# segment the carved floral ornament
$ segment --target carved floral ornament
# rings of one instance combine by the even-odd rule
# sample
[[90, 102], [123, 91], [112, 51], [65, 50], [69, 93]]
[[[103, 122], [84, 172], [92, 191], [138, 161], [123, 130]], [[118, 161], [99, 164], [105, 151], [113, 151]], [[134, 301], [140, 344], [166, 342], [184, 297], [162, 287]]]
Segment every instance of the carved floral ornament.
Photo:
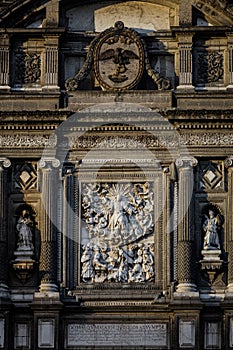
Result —
[[74, 91], [79, 88], [79, 83], [86, 78], [90, 71], [94, 69], [95, 76], [103, 90], [121, 91], [134, 88], [139, 82], [143, 73], [145, 67], [148, 74], [157, 85], [159, 90], [166, 90], [170, 88], [170, 81], [162, 76], [157, 72], [153, 70], [148, 59], [145, 44], [136, 31], [125, 27], [123, 22], [119, 21], [114, 24], [115, 26], [107, 29], [101, 33], [91, 42], [86, 60], [83, 66], [77, 74], [72, 78], [67, 79], [65, 85], [67, 91]]

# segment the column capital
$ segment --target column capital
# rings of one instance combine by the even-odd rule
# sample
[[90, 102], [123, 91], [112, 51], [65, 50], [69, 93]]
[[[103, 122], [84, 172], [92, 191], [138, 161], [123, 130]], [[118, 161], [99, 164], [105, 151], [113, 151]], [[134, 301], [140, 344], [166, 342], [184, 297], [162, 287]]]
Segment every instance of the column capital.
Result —
[[176, 35], [179, 44], [192, 44], [193, 42], [193, 38], [194, 34], [191, 32], [189, 32], [184, 30], [181, 32], [177, 32]]
[[233, 154], [232, 156], [228, 156], [224, 161], [224, 164], [226, 168], [229, 168], [233, 166]]
[[56, 168], [58, 168], [59, 167], [61, 163], [60, 162], [57, 158], [53, 157], [49, 158], [50, 157], [44, 157], [46, 158], [41, 158], [38, 163], [39, 167], [40, 168], [45, 170], [46, 169], [53, 168], [51, 167]]
[[11, 162], [8, 158], [2, 157], [0, 157], [0, 167], [9, 168], [11, 166]]
[[198, 160], [196, 158], [192, 157], [181, 157], [176, 159], [175, 163], [178, 168], [189, 168], [197, 166], [198, 162]]

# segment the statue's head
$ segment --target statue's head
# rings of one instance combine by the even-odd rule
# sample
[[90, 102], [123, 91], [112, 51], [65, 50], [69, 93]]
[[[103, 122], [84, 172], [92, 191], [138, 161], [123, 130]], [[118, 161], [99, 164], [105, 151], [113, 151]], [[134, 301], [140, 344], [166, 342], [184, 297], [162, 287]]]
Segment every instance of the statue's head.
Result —
[[214, 218], [214, 216], [215, 216], [213, 211], [211, 210], [209, 210], [209, 216], [210, 218]]

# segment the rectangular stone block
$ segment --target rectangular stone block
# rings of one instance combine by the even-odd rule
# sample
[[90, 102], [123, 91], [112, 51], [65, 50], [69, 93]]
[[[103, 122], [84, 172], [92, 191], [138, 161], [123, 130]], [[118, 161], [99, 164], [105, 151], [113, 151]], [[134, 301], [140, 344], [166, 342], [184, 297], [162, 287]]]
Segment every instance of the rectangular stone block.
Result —
[[72, 347], [103, 346], [101, 347], [114, 346], [127, 346], [137, 348], [148, 346], [159, 349], [168, 348], [168, 327], [167, 323], [157, 322], [159, 323], [149, 323], [145, 324], [139, 323], [130, 324], [108, 323], [91, 323], [87, 324], [77, 323], [68, 323], [66, 331], [66, 338], [65, 347], [67, 348]]

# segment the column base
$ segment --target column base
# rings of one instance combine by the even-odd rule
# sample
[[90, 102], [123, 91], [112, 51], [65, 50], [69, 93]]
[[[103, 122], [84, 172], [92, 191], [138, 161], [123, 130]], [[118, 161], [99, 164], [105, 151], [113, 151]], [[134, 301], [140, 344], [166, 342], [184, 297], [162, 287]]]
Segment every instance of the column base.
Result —
[[9, 289], [7, 285], [3, 283], [0, 283], [0, 298], [3, 298], [8, 299], [10, 297], [9, 293]]
[[191, 295], [195, 296], [199, 295], [199, 291], [198, 293], [196, 284], [192, 283], [181, 283], [177, 286], [176, 293], [175, 291], [174, 295], [178, 295], [176, 296], [183, 294], [183, 295], [187, 295], [191, 296]]
[[9, 92], [11, 89], [11, 87], [7, 85], [0, 85], [0, 92]]
[[231, 284], [228, 284], [227, 289], [225, 293], [226, 297], [231, 297], [232, 299], [233, 295], [233, 283], [229, 283]]
[[43, 293], [54, 292], [58, 292], [58, 286], [54, 283], [41, 283], [40, 288], [40, 292]]

